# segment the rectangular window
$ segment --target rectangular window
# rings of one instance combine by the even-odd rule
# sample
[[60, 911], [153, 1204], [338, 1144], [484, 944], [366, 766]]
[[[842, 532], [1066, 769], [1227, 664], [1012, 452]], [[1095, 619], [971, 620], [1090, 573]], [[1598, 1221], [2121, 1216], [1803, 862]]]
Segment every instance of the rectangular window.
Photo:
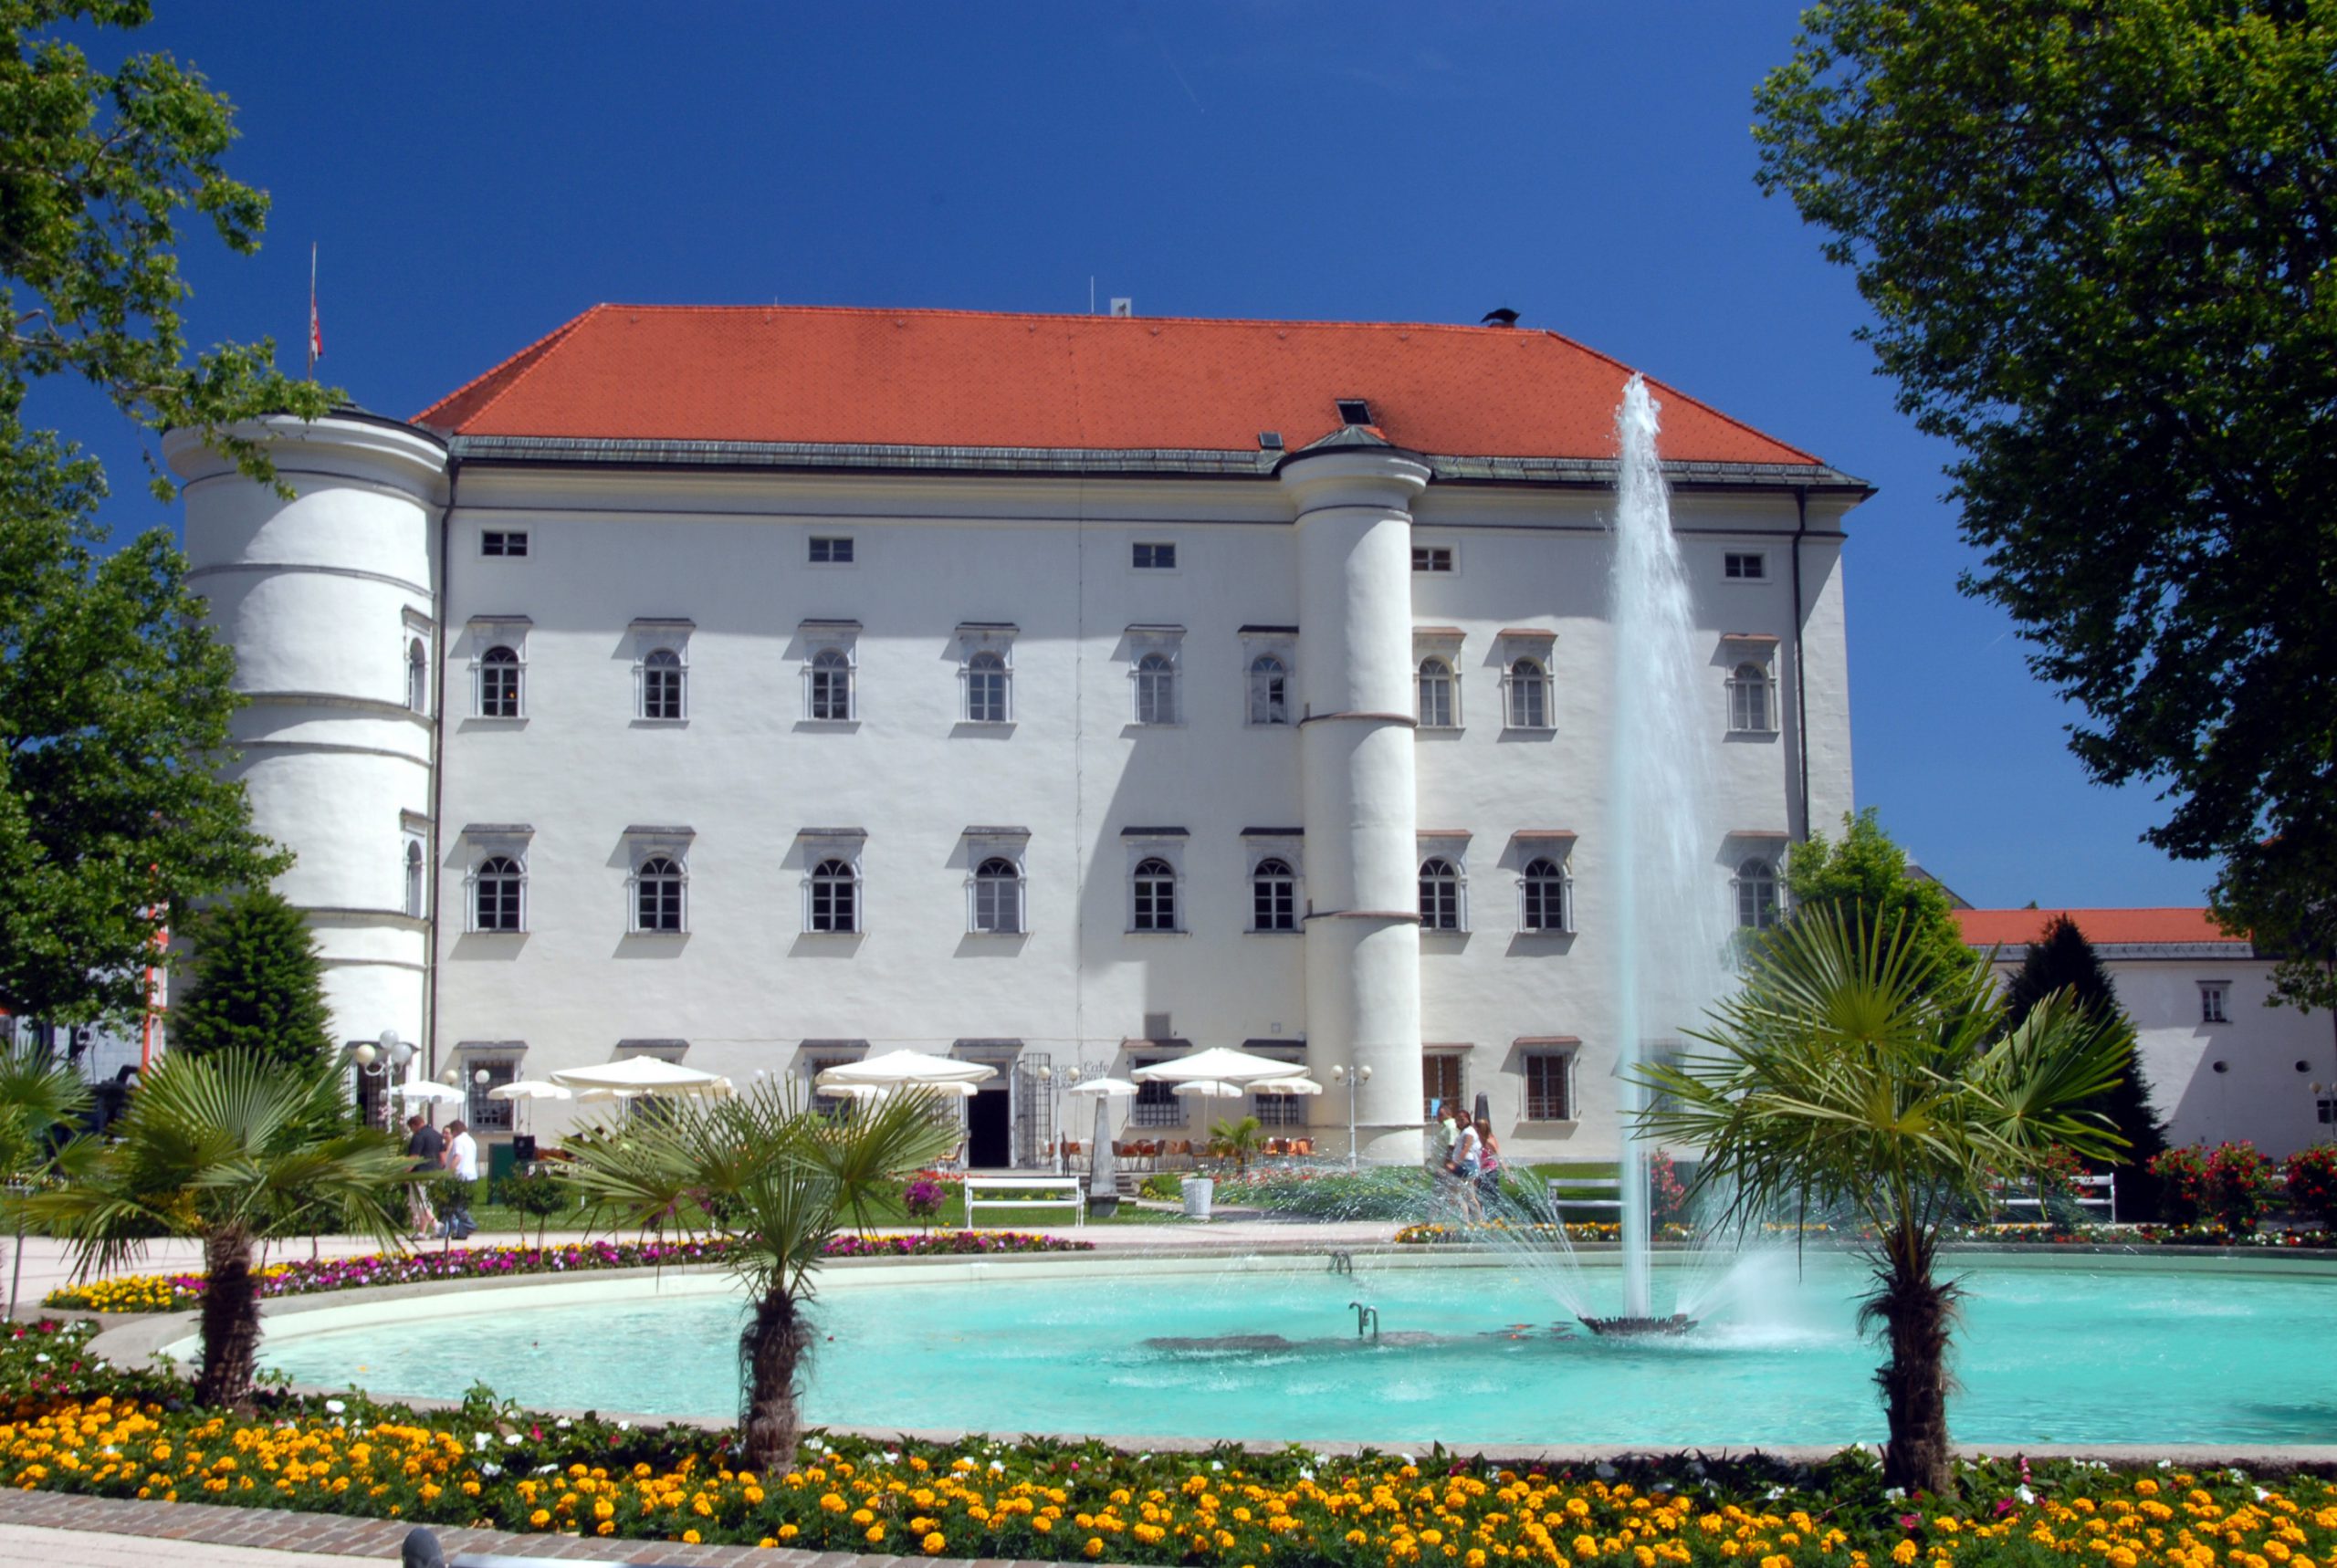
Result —
[[1572, 1055], [1565, 1052], [1545, 1052], [1527, 1055], [1525, 1059], [1525, 1119], [1529, 1121], [1570, 1121], [1575, 1119], [1571, 1097]]
[[2200, 984], [2201, 1019], [2202, 1023], [2220, 1024], [2227, 1022], [2227, 984], [2223, 982], [2204, 982]]
[[812, 564], [851, 564], [854, 559], [854, 539], [848, 536], [833, 537], [812, 536], [809, 541], [809, 561]]
[[1457, 1053], [1427, 1054], [1422, 1058], [1424, 1114], [1438, 1107], [1463, 1109], [1462, 1058]]
[[1151, 542], [1137, 542], [1133, 545], [1132, 565], [1135, 570], [1173, 570], [1177, 566], [1177, 546], [1173, 543]]
[[1731, 551], [1724, 554], [1724, 578], [1729, 580], [1751, 581], [1766, 580], [1766, 559], [1761, 553]]
[[[472, 1060], [462, 1064], [467, 1097], [466, 1119], [473, 1132], [510, 1132], [514, 1126], [513, 1102], [489, 1098], [490, 1091], [518, 1079], [518, 1062], [510, 1061], [488, 1061]], [[478, 1082], [483, 1073], [487, 1082]]]
[[[1174, 1093], [1174, 1086], [1168, 1082], [1137, 1080], [1137, 1092], [1130, 1105], [1129, 1125], [1135, 1127], [1180, 1127], [1186, 1124], [1186, 1101]], [[1137, 1059], [1131, 1070], [1158, 1065], [1164, 1058]]]
[[1454, 569], [1452, 549], [1449, 547], [1429, 547], [1414, 546], [1411, 550], [1412, 570], [1416, 573], [1451, 573]]
[[484, 530], [481, 535], [481, 556], [492, 558], [526, 558], [529, 554], [529, 533], [524, 530]]
[[1307, 1125], [1306, 1097], [1302, 1095], [1258, 1093], [1252, 1096], [1253, 1113], [1263, 1128], [1303, 1128]]

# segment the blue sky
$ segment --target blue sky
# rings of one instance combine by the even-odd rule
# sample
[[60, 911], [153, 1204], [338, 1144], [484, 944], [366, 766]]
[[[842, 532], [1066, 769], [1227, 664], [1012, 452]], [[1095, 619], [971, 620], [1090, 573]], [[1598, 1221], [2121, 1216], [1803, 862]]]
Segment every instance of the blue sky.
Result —
[[[1926, 866], [1980, 905], [2197, 904], [2208, 869], [2171, 862], [2136, 841], [2159, 809], [2148, 790], [2093, 787], [2062, 746], [2069, 709], [2031, 679], [2007, 618], [1954, 590], [1971, 559], [1940, 496], [1946, 449], [1914, 434], [1852, 334], [1865, 315], [1848, 274], [1821, 261], [1817, 235], [1753, 185], [1752, 88], [1791, 47], [1793, 0], [1511, 5], [1321, 4], [755, 5], [166, 4], [142, 40], [199, 65], [240, 110], [234, 172], [274, 195], [268, 242], [254, 259], [189, 245], [193, 339], [277, 337], [284, 362], [299, 363], [311, 241], [320, 246], [326, 357], [319, 373], [374, 410], [405, 416], [594, 302], [871, 304], [1011, 310], [1084, 310], [1090, 294], [1132, 296], [1140, 314], [1472, 321], [1497, 304], [1613, 354], [1881, 486], [1853, 518], [1849, 572], [1857, 794]], [[75, 396], [43, 402], [114, 471], [116, 532], [173, 519], [137, 484], [137, 436]]]

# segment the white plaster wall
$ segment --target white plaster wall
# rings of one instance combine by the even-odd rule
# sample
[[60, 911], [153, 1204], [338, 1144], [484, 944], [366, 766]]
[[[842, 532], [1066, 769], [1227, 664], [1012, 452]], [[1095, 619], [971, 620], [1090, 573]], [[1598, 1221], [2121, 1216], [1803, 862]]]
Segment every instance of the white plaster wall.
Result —
[[[840, 1038], [943, 1051], [957, 1038], [1016, 1038], [1056, 1061], [1111, 1061], [1152, 1012], [1200, 1044], [1307, 1036], [1305, 943], [1250, 933], [1245, 826], [1304, 823], [1294, 731], [1246, 726], [1242, 624], [1300, 624], [1300, 671], [1326, 654], [1302, 613], [1290, 500], [1272, 486], [530, 475], [477, 469], [466, 474], [451, 521], [446, 681], [450, 707], [436, 911], [445, 935], [439, 1041], [525, 1040], [529, 1074], [608, 1058], [619, 1039], [685, 1038], [690, 1063], [733, 1075], [794, 1069], [802, 1040]], [[1457, 574], [1411, 577], [1413, 623], [1462, 625], [1464, 731], [1414, 738], [1420, 826], [1469, 831], [1470, 933], [1428, 939], [1419, 969], [1422, 1038], [1471, 1043], [1469, 1089], [1487, 1089], [1513, 1157], [1615, 1149], [1603, 850], [1607, 654], [1603, 496], [1430, 489], [1415, 507], [1419, 539], [1459, 544]], [[1786, 716], [1791, 707], [1790, 497], [1681, 497], [1704, 626], [1778, 634]], [[1768, 742], [1726, 742], [1724, 668], [1715, 664], [1710, 702], [1723, 799], [1715, 812], [1713, 897], [1726, 898], [1728, 831], [1788, 827], [1797, 781], [1791, 730]], [[528, 934], [464, 936], [465, 823], [530, 823]], [[690, 826], [688, 936], [625, 936], [628, 823]], [[964, 826], [1027, 826], [1028, 936], [966, 933]], [[865, 933], [846, 938], [803, 933], [802, 827], [865, 828]], [[1517, 829], [1573, 828], [1578, 936], [1516, 932]], [[528, 719], [516, 725], [467, 719], [472, 615], [527, 614]], [[689, 617], [690, 721], [678, 728], [634, 722], [630, 621]], [[1556, 735], [1503, 736], [1495, 632], [1521, 624], [1556, 630]], [[1015, 722], [1009, 731], [959, 725], [956, 625], [966, 621], [1014, 622]], [[802, 721], [801, 622], [856, 618], [860, 719], [848, 727]], [[1188, 936], [1127, 932], [1128, 826], [1177, 826]], [[1517, 1036], [1579, 1035], [1579, 1124], [1520, 1128]], [[1181, 624], [1184, 723], [1166, 729], [1130, 724], [1129, 625]], [[1805, 625], [1833, 628], [1809, 649], [1813, 699], [1839, 701], [1839, 574], [1824, 573]], [[1772, 578], [1758, 588], [1721, 583], [1721, 549], [1752, 538], [1768, 545]], [[857, 549], [848, 569], [807, 565], [810, 535], [850, 532]], [[526, 560], [480, 559], [480, 528], [529, 529]], [[1175, 573], [1131, 570], [1136, 539], [1179, 545]], [[1847, 718], [1822, 717], [1847, 788]], [[1320, 1128], [1345, 1122], [1331, 1094], [1309, 1107]]]
[[[2152, 1101], [2172, 1145], [2245, 1139], [2277, 1158], [2332, 1137], [2332, 1128], [2319, 1122], [2314, 1085], [2324, 1094], [2337, 1094], [2337, 1024], [2329, 1014], [2270, 1007], [2272, 965], [2254, 957], [2103, 957], [2120, 1003], [2137, 1030], [2138, 1049]], [[2203, 1023], [2200, 993], [2202, 981], [2221, 981], [2228, 986], [2225, 1023]], [[1996, 967], [2007, 978], [2019, 967], [2018, 956]]]

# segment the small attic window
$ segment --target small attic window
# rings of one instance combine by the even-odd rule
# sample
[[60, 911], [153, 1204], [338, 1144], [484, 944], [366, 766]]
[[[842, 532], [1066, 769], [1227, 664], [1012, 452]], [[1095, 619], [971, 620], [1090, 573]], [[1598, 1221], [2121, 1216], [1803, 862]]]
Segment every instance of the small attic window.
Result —
[[1272, 451], [1280, 451], [1284, 449], [1284, 440], [1280, 431], [1261, 431], [1258, 436], [1259, 446], [1262, 450]]
[[1374, 423], [1368, 399], [1356, 398], [1336, 400], [1342, 423], [1350, 426], [1367, 426]]

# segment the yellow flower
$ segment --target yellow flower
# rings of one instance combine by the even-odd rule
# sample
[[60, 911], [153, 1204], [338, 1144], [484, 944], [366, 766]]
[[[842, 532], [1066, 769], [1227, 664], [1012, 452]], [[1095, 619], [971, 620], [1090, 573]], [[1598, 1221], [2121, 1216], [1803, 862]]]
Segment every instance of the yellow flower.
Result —
[[700, 1532], [695, 1529], [685, 1530], [682, 1539], [686, 1543], [697, 1544], [701, 1542]]
[[884, 1526], [873, 1525], [865, 1531], [864, 1539], [872, 1544], [881, 1543], [885, 1537]]
[[1918, 1554], [1918, 1549], [1913, 1539], [1902, 1539], [1892, 1550], [1890, 1554], [1893, 1563], [1902, 1565], [1913, 1563]]
[[1103, 1554], [1104, 1542], [1100, 1537], [1091, 1536], [1085, 1544], [1083, 1551], [1085, 1555], [1091, 1559], [1098, 1558]]
[[529, 1517], [529, 1522], [533, 1527], [540, 1529], [550, 1524], [551, 1516], [549, 1511], [538, 1508]]
[[926, 1534], [920, 1542], [921, 1549], [928, 1555], [938, 1555], [946, 1549], [947, 1543], [945, 1536], [938, 1530]]

